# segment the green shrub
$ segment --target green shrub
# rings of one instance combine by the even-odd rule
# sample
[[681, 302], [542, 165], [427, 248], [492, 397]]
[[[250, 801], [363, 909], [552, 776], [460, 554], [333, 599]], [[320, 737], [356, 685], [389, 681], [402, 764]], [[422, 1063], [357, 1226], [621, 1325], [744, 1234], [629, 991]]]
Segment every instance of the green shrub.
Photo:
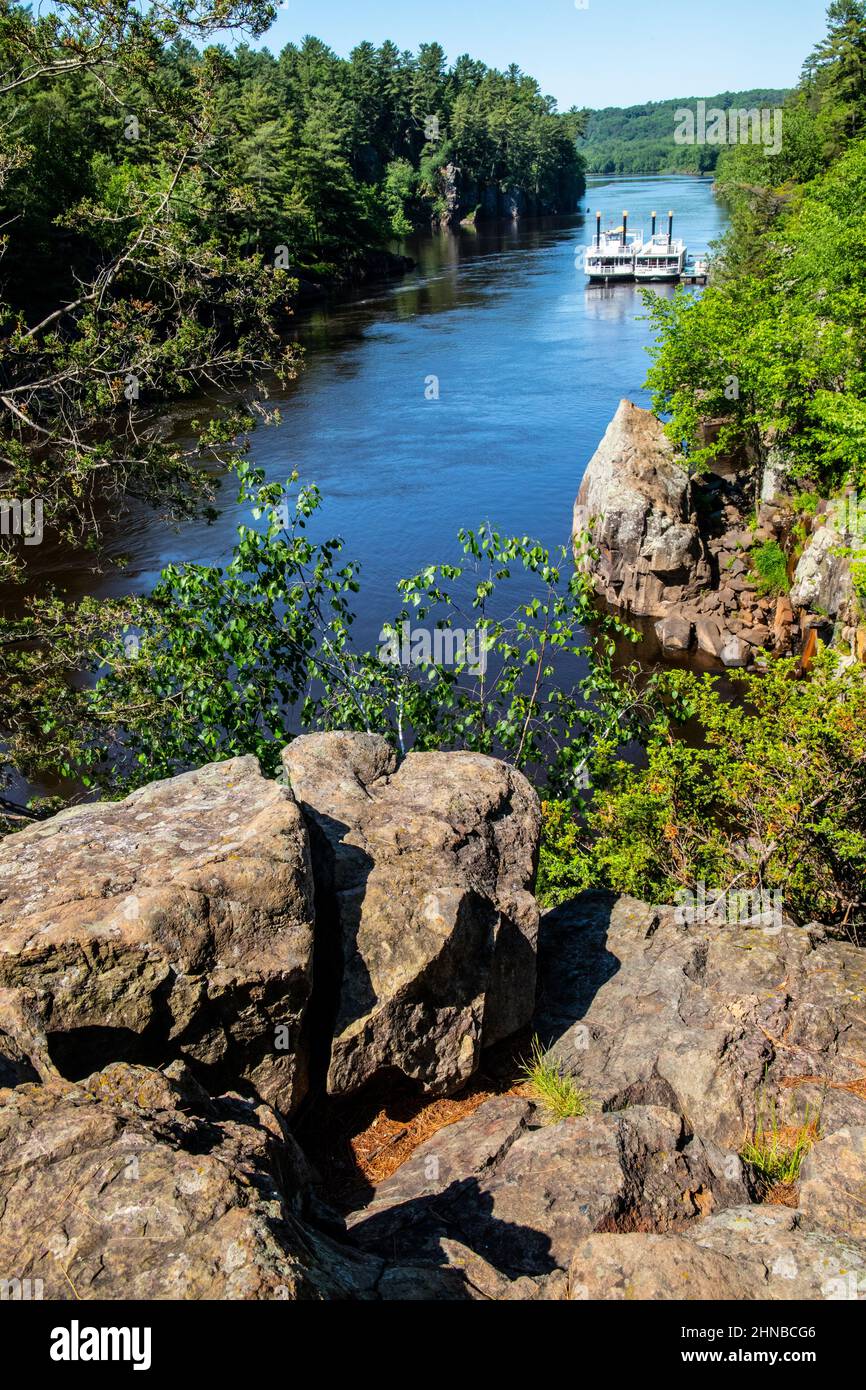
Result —
[[777, 597], [788, 592], [790, 587], [787, 569], [787, 559], [784, 552], [776, 540], [767, 540], [754, 548], [751, 553], [752, 568], [757, 581], [758, 592], [763, 596]]
[[786, 914], [802, 922], [818, 919], [860, 941], [866, 933], [862, 886], [866, 873], [866, 690], [861, 669], [844, 670], [825, 652], [817, 660], [809, 679], [797, 679], [794, 660], [774, 662], [764, 675], [736, 673], [737, 698], [732, 701], [719, 692], [716, 677], [677, 672], [670, 677], [670, 687], [693, 717], [692, 737], [683, 740], [673, 718], [659, 720], [650, 733], [644, 766], [615, 761], [585, 812], [554, 803], [545, 804], [540, 879], [542, 900], [551, 905], [588, 886], [606, 888], [656, 902], [673, 902], [678, 889], [693, 889], [701, 880], [717, 890], [781, 890]]
[[594, 862], [582, 842], [581, 828], [575, 817], [574, 803], [562, 800], [549, 800], [542, 803], [542, 833], [536, 889], [536, 896], [543, 907], [553, 907], [594, 884]]
[[797, 492], [791, 499], [791, 505], [796, 515], [800, 517], [814, 517], [821, 499], [818, 493], [809, 490]]

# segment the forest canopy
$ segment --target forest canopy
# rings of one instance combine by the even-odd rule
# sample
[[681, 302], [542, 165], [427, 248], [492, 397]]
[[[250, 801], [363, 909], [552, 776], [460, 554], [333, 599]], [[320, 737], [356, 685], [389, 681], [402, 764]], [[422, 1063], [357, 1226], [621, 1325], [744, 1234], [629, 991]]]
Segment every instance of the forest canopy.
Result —
[[[695, 109], [699, 98], [688, 96], [627, 107], [610, 107], [587, 112], [585, 132], [578, 146], [590, 173], [613, 174], [669, 173], [707, 173], [716, 168], [720, 147], [709, 144], [675, 144], [676, 112], [681, 109]], [[753, 89], [740, 92], [726, 92], [704, 99], [707, 109], [730, 110], [774, 109], [782, 105], [787, 93], [777, 89]]]
[[[131, 0], [68, 0], [39, 17], [28, 8], [0, 0], [0, 481], [5, 496], [40, 500], [46, 533], [70, 545], [97, 550], [104, 525], [132, 497], [179, 515], [199, 504], [253, 422], [267, 416], [265, 377], [286, 380], [298, 366], [285, 334], [300, 286], [322, 287], [396, 265], [387, 245], [415, 228], [476, 213], [506, 194], [535, 212], [573, 211], [584, 177], [575, 142], [582, 120], [577, 112], [564, 114], [516, 64], [498, 72], [463, 54], [450, 67], [439, 43], [423, 43], [416, 54], [362, 42], [344, 59], [312, 36], [275, 54], [248, 41], [263, 36], [276, 12], [265, 0], [169, 0], [143, 6]], [[203, 420], [191, 451], [164, 440], [157, 415], [160, 404], [205, 391], [231, 393], [236, 404]], [[27, 553], [0, 536], [0, 577], [18, 578]]]
[[[862, 489], [866, 483], [863, 444], [866, 434], [866, 272], [861, 251], [866, 233], [866, 5], [862, 0], [835, 0], [828, 9], [829, 33], [807, 60], [799, 86], [784, 102], [781, 151], [768, 156], [760, 145], [740, 144], [722, 149], [716, 176], [716, 187], [731, 211], [731, 231], [717, 255], [711, 284], [699, 299], [681, 292], [670, 301], [655, 300], [650, 309], [659, 331], [658, 349], [649, 380], [657, 411], [671, 413], [670, 436], [686, 448], [697, 470], [719, 455], [745, 450], [761, 470], [770, 460], [803, 490], [827, 497], [847, 485]], [[701, 428], [704, 417], [720, 422], [710, 441]]]

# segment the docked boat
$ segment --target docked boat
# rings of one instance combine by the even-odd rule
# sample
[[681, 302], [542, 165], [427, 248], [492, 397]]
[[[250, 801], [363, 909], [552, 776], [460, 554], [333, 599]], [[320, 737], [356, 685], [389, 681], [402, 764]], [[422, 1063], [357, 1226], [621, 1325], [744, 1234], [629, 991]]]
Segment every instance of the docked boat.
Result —
[[667, 233], [656, 231], [657, 213], [652, 211], [651, 234], [649, 240], [642, 244], [635, 256], [635, 279], [639, 281], [677, 281], [684, 272], [687, 256], [687, 247], [684, 241], [673, 237], [673, 211], [668, 213], [668, 228]]
[[635, 258], [643, 246], [642, 234], [628, 232], [628, 212], [624, 210], [622, 226], [602, 233], [601, 226], [601, 212], [596, 213], [596, 233], [591, 244], [586, 248], [584, 258], [584, 270], [591, 283], [633, 282], [635, 275]]

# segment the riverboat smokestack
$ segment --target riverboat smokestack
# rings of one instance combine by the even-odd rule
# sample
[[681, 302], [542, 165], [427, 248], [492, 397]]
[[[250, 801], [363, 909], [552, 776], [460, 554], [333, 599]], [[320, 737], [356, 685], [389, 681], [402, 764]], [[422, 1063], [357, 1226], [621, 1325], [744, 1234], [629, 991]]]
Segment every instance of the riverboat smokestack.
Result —
[[596, 216], [596, 244], [597, 248], [600, 248], [601, 232], [601, 219], [602, 215], [600, 211], [597, 211]]
[[672, 241], [673, 221], [674, 214], [672, 210], [670, 210], [668, 216], [668, 244], [670, 245]]
[[623, 214], [621, 241], [622, 246], [625, 247], [627, 239], [628, 211], [624, 209]]
[[651, 214], [651, 236], [654, 237], [656, 232], [656, 226], [657, 214], [655, 210]]

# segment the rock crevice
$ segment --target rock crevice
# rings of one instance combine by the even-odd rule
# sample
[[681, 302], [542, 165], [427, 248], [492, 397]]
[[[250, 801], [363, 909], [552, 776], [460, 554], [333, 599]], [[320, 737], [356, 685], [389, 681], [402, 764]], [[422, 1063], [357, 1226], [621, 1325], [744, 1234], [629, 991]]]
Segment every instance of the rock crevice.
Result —
[[539, 801], [523, 776], [493, 759], [470, 753], [410, 753], [399, 766], [386, 740], [366, 734], [313, 734], [296, 739], [283, 754], [287, 778], [313, 828], [317, 875], [327, 885], [322, 930], [340, 944], [340, 987], [327, 1087], [335, 1095], [359, 1087], [381, 1070], [394, 1067], [433, 1093], [446, 1093], [466, 1081], [477, 1068], [481, 1051], [527, 1025], [534, 1005], [538, 908], [532, 895], [540, 821]]

